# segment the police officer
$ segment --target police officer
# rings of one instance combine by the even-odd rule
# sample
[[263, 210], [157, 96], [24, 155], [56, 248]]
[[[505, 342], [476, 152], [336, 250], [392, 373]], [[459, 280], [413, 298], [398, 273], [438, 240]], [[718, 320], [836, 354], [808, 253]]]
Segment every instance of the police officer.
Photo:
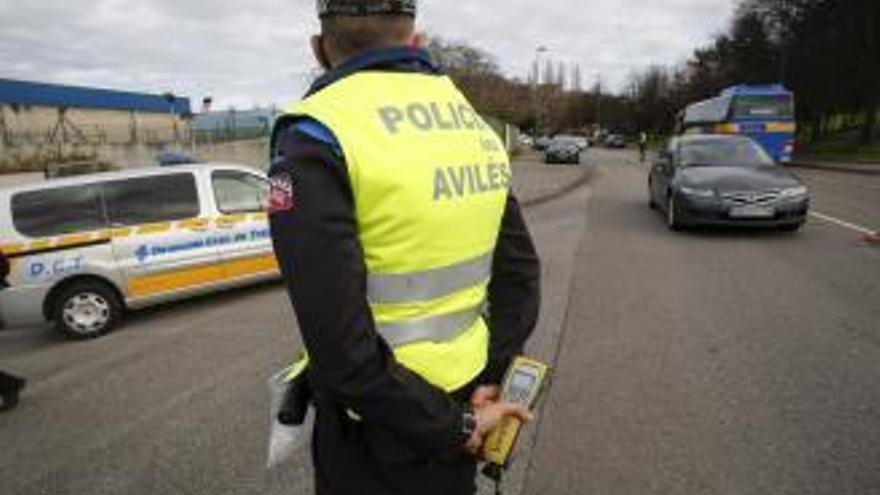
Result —
[[318, 495], [356, 494], [453, 495], [474, 493], [477, 459], [486, 435], [506, 416], [531, 419], [524, 408], [498, 401], [498, 385], [513, 357], [520, 354], [538, 319], [540, 264], [515, 196], [510, 193], [511, 168], [504, 146], [451, 81], [434, 65], [414, 30], [416, 0], [322, 0], [317, 2], [322, 32], [311, 40], [315, 57], [326, 70], [300, 102], [289, 107], [274, 127], [272, 145], [270, 219], [275, 249], [293, 303], [308, 356], [307, 378], [317, 411], [312, 450]]
[[[19, 396], [25, 385], [25, 380], [16, 376], [0, 371], [0, 412], [9, 410], [13, 408], [18, 404]], [[10, 264], [4, 254], [0, 250], [0, 291], [9, 287], [6, 279], [10, 270]]]

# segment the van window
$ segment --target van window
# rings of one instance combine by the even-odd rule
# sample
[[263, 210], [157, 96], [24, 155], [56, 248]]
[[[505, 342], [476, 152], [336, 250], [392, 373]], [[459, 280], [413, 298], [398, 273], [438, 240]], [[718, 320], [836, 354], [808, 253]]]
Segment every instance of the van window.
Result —
[[93, 184], [19, 193], [13, 196], [11, 203], [13, 222], [16, 230], [25, 236], [37, 238], [100, 230], [106, 228], [106, 220], [101, 203], [99, 188]]
[[217, 171], [212, 174], [213, 188], [219, 211], [226, 214], [257, 212], [265, 211], [269, 186], [267, 181], [249, 173], [233, 171]]
[[112, 226], [129, 226], [142, 224], [164, 222], [194, 218], [200, 216], [200, 207], [194, 175], [187, 173], [137, 178], [109, 182], [104, 184], [104, 195], [109, 220]]

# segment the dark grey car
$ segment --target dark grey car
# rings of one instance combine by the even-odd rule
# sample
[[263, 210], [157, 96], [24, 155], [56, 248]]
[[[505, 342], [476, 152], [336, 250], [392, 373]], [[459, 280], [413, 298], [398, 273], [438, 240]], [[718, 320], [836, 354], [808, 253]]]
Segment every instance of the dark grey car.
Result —
[[577, 142], [566, 139], [554, 139], [545, 151], [545, 163], [550, 164], [580, 164], [580, 156], [582, 151]]
[[619, 134], [612, 134], [606, 138], [604, 143], [605, 147], [613, 149], [622, 149], [626, 148], [626, 140], [624, 136]]
[[790, 171], [775, 164], [763, 149], [748, 137], [724, 135], [693, 135], [672, 139], [651, 169], [649, 180], [649, 202], [652, 208], [658, 208], [665, 212], [668, 226], [673, 229], [701, 226], [764, 226], [796, 231], [805, 223], [810, 203], [808, 188]]

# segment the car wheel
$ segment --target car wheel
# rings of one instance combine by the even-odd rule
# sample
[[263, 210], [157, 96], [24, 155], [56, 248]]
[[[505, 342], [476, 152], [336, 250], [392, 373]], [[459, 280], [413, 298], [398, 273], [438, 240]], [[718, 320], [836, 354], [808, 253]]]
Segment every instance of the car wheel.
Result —
[[53, 315], [56, 329], [69, 338], [76, 340], [84, 340], [97, 338], [105, 335], [115, 328], [121, 319], [123, 307], [119, 297], [114, 290], [105, 284], [100, 282], [89, 281], [76, 283], [65, 289], [56, 300]]
[[676, 205], [674, 195], [673, 193], [670, 193], [668, 198], [667, 205], [667, 225], [670, 230], [677, 231], [682, 230], [683, 226], [678, 218], [678, 214], [676, 210]]
[[657, 210], [658, 206], [656, 202], [654, 201], [653, 192], [653, 186], [651, 181], [649, 179], [648, 184], [648, 205], [651, 210]]
[[779, 230], [785, 232], [796, 232], [800, 230], [803, 226], [805, 224], [801, 223], [795, 223], [793, 224], [789, 224], [783, 225], [779, 227]]

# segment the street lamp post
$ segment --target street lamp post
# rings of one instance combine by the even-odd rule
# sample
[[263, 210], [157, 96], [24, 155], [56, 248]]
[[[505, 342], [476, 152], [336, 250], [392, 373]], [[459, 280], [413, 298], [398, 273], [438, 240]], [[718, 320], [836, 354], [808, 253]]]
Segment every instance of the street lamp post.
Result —
[[597, 74], [596, 93], [597, 117], [597, 122], [598, 132], [601, 136], [602, 130], [602, 83], [601, 74]]
[[535, 61], [534, 65], [535, 73], [534, 73], [532, 93], [533, 93], [533, 112], [535, 120], [535, 131], [536, 137], [541, 128], [541, 116], [539, 96], [540, 79], [542, 55], [550, 50], [544, 46], [538, 46], [535, 51]]

